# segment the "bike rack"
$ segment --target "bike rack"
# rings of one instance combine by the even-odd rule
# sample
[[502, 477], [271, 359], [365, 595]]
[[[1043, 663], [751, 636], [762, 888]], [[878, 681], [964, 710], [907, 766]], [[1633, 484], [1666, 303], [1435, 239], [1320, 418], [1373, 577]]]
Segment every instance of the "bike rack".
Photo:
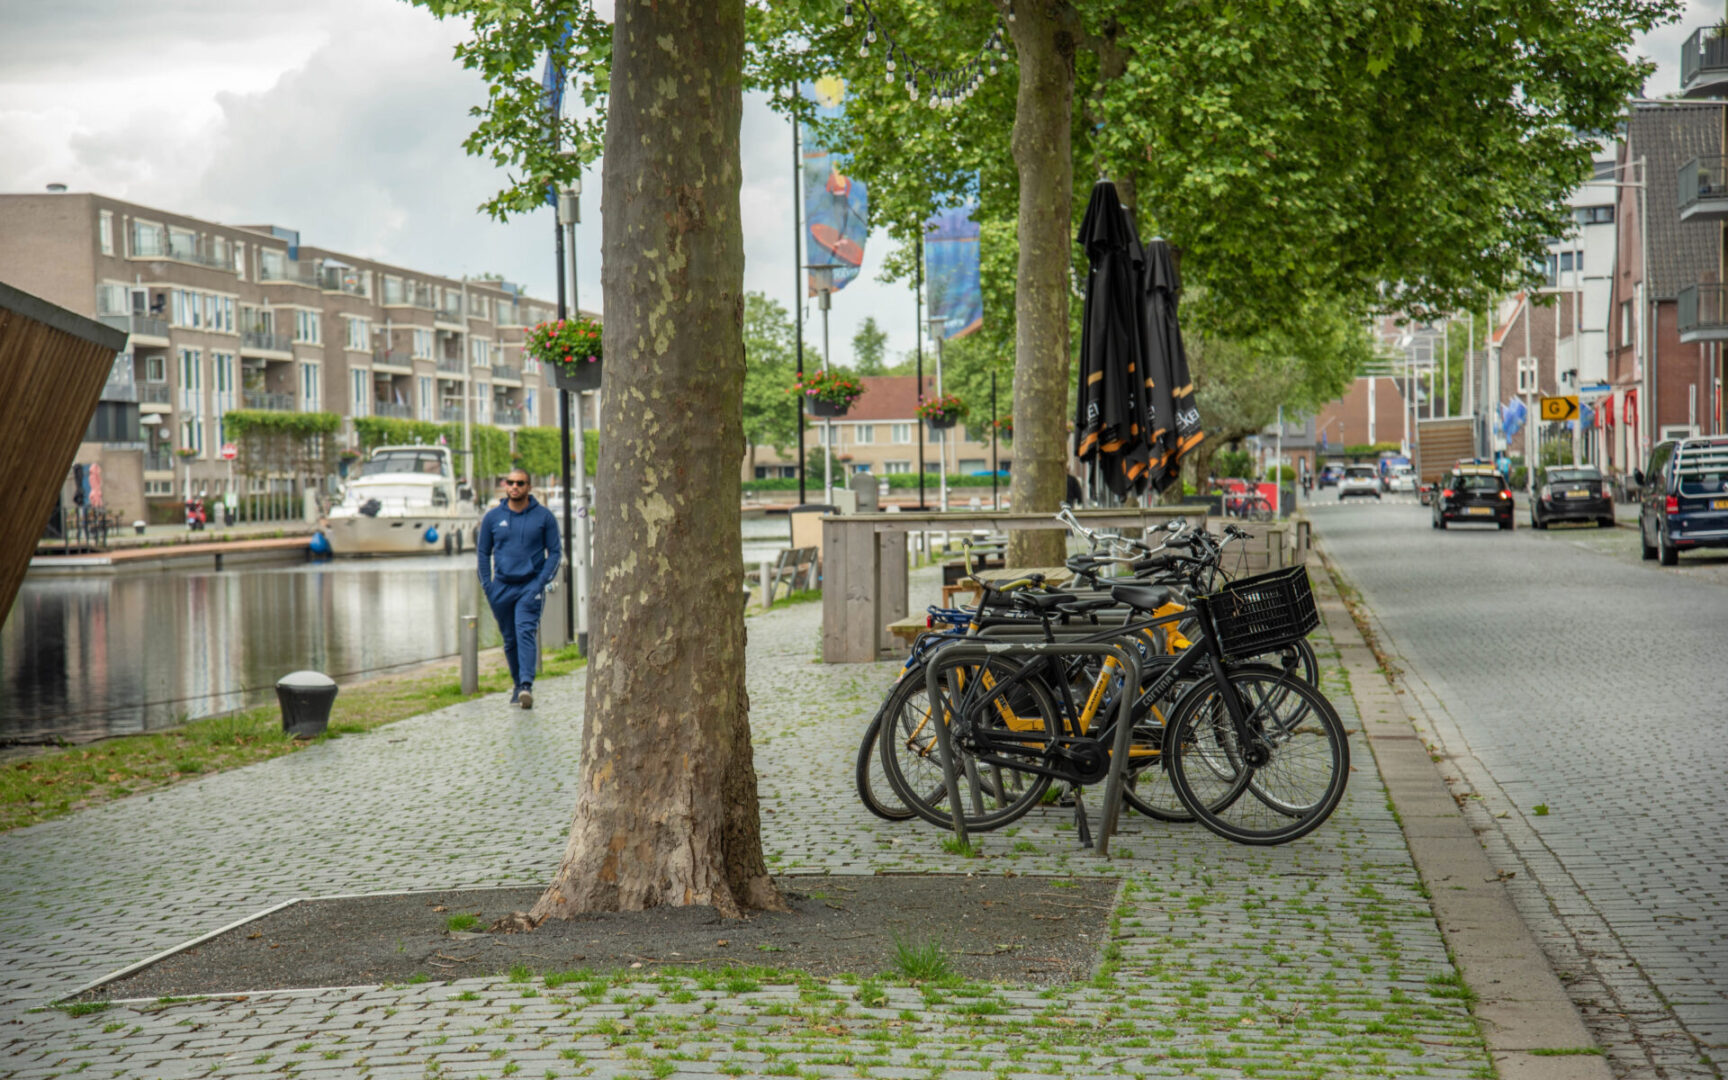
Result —
[[[1108, 840], [1117, 827], [1122, 799], [1123, 777], [1132, 743], [1132, 707], [1136, 694], [1130, 691], [1143, 681], [1138, 649], [1130, 638], [1123, 637], [1111, 641], [1088, 643], [1036, 643], [961, 641], [937, 650], [943, 658], [974, 659], [983, 661], [993, 656], [1084, 655], [1116, 656], [1126, 669], [1124, 687], [1118, 701], [1119, 719], [1105, 786], [1105, 804], [1094, 848], [1099, 857], [1108, 857]], [[935, 725], [945, 787], [949, 799], [956, 837], [961, 844], [970, 844], [961, 804], [949, 723], [942, 717]], [[925, 674], [927, 697], [934, 712], [942, 698], [938, 687], [936, 664], [926, 664]]]

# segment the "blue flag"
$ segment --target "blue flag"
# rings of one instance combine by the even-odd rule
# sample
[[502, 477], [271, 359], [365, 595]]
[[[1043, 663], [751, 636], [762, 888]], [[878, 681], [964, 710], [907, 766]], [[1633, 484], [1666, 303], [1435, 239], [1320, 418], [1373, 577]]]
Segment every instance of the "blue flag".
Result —
[[945, 341], [961, 337], [980, 329], [982, 322], [982, 305], [980, 267], [980, 225], [972, 219], [976, 203], [940, 212], [925, 223], [925, 262], [929, 285], [929, 319], [942, 321], [942, 336]]
[[[823, 290], [840, 291], [859, 273], [869, 229], [867, 185], [846, 176], [842, 171], [847, 157], [822, 146], [812, 138], [802, 146], [802, 181], [805, 223], [805, 257], [808, 270], [808, 288], [811, 295]], [[838, 77], [826, 76], [813, 82], [799, 83], [800, 95], [816, 104], [816, 116], [825, 119], [836, 118], [844, 114], [845, 84]]]
[[[560, 117], [565, 86], [567, 82], [563, 60], [568, 50], [573, 29], [570, 23], [566, 21], [555, 46], [549, 50], [546, 56], [541, 79], [542, 89], [542, 105], [546, 112], [548, 135], [555, 134]], [[546, 201], [549, 206], [557, 206], [557, 193], [554, 185], [548, 185]]]

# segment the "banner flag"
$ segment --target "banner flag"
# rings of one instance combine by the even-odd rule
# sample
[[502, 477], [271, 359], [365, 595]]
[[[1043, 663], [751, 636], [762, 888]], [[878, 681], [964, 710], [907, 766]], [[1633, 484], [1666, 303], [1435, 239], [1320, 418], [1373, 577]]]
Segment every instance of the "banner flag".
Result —
[[[867, 186], [842, 174], [846, 156], [832, 151], [809, 138], [802, 145], [802, 194], [804, 203], [806, 263], [809, 296], [824, 290], [841, 291], [859, 272], [869, 231]], [[837, 119], [844, 114], [845, 82], [832, 74], [812, 82], [799, 83], [800, 95], [816, 104], [816, 115], [822, 119]]]
[[973, 218], [977, 203], [970, 203], [938, 213], [925, 222], [925, 271], [929, 284], [929, 320], [941, 320], [943, 340], [952, 340], [977, 331], [982, 326], [982, 304], [980, 270], [980, 226]]

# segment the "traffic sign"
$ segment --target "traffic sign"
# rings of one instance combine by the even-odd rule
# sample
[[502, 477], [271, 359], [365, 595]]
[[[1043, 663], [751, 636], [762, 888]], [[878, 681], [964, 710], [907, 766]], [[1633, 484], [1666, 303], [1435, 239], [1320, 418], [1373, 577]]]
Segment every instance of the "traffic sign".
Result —
[[233, 443], [223, 443], [220, 449], [220, 457], [225, 460], [233, 460], [237, 458], [237, 446]]
[[1540, 416], [1543, 421], [1565, 421], [1574, 420], [1579, 417], [1579, 401], [1576, 395], [1541, 398]]

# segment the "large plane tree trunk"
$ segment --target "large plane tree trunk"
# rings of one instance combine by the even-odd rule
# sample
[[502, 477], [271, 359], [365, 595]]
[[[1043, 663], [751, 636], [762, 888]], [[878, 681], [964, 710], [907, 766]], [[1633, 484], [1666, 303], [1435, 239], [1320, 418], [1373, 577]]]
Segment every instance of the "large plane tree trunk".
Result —
[[662, 905], [710, 905], [730, 917], [750, 908], [785, 908], [762, 857], [745, 681], [745, 636], [738, 578], [741, 561], [739, 461], [743, 454], [743, 250], [740, 217], [740, 130], [745, 0], [619, 0], [616, 11], [603, 175], [604, 388], [597, 490], [596, 561], [585, 735], [575, 816], [562, 864], [529, 915], [533, 922], [591, 911], [637, 910]]
[[[1016, 47], [1019, 77], [1012, 147], [1019, 176], [1016, 357], [1013, 388], [1016, 447], [1010, 486], [1015, 511], [1055, 512], [1065, 494], [1069, 410], [1069, 285], [1072, 187], [1071, 131], [1075, 57], [1079, 42], [1077, 16], [1068, 0], [1020, 0], [1009, 29]], [[1064, 535], [1060, 529], [1010, 532], [1009, 563], [1018, 566], [1059, 566], [1064, 560]]]

